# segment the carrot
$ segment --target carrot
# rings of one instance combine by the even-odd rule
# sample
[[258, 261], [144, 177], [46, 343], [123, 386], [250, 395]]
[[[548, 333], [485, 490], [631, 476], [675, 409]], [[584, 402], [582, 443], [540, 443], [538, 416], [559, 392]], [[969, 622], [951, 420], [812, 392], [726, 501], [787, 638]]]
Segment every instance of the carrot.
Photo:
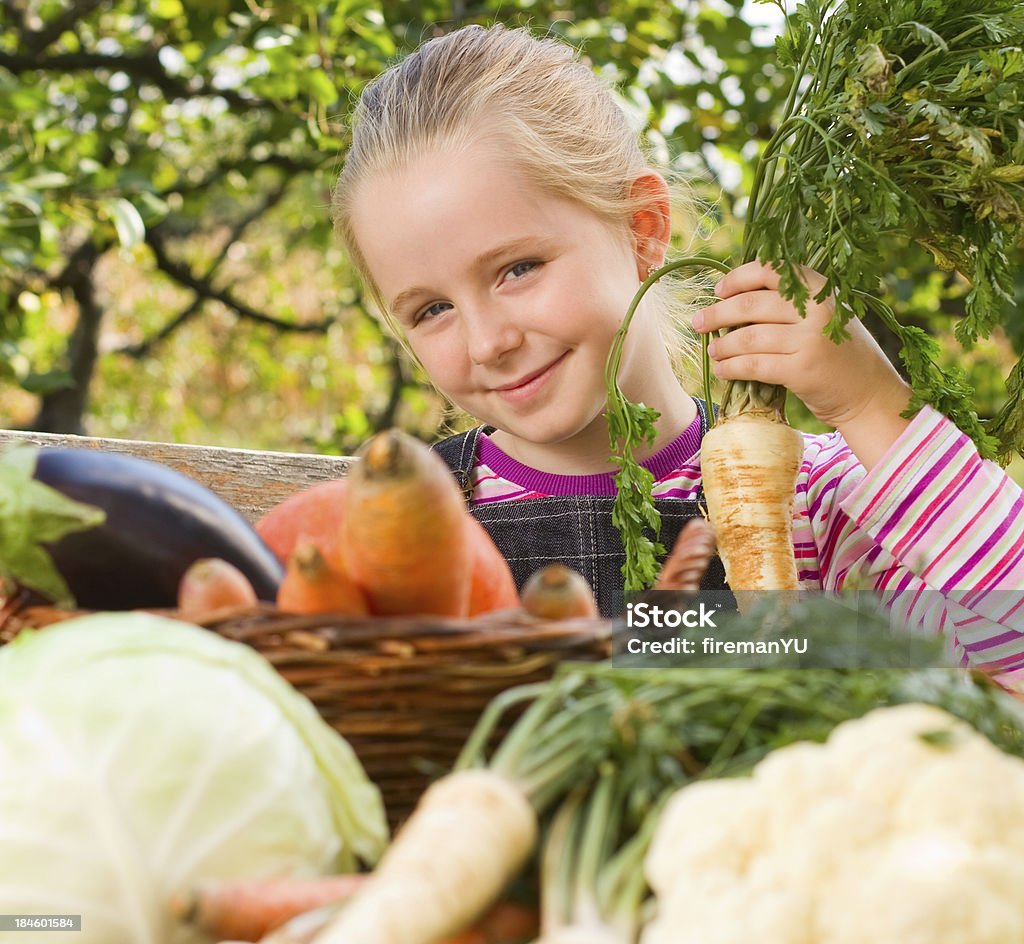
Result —
[[501, 553], [482, 524], [467, 513], [466, 526], [469, 532], [468, 540], [472, 547], [470, 600], [468, 612], [470, 616], [503, 609], [516, 609], [520, 606], [519, 593], [507, 561]]
[[576, 571], [560, 563], [551, 563], [533, 573], [525, 583], [521, 596], [522, 607], [531, 615], [544, 619], [563, 619], [597, 617], [599, 613], [592, 589], [585, 579]]
[[462, 494], [444, 462], [424, 444], [396, 429], [377, 434], [361, 448], [344, 496], [341, 531], [343, 560], [346, 571], [365, 589], [373, 615], [431, 614], [463, 617], [469, 610], [472, 555]]
[[276, 602], [279, 609], [286, 612], [301, 614], [332, 613], [366, 616], [369, 612], [368, 602], [362, 589], [343, 570], [331, 566], [312, 539], [307, 537], [300, 537], [288, 562], [285, 575], [279, 588]]
[[258, 604], [257, 595], [250, 581], [236, 566], [220, 558], [202, 558], [193, 562], [186, 570], [179, 583], [177, 594], [177, 604], [181, 617], [190, 620], [202, 620], [215, 611], [228, 608], [254, 606]]
[[796, 600], [798, 581], [792, 543], [792, 512], [797, 475], [803, 455], [802, 436], [771, 411], [738, 412], [721, 420], [705, 435], [700, 449], [704, 492], [726, 576], [741, 611], [748, 611], [763, 592], [772, 592], [784, 600]]
[[660, 571], [654, 589], [681, 592], [693, 596], [699, 592], [701, 581], [711, 560], [716, 552], [715, 532], [710, 523], [702, 518], [695, 518], [687, 522], [680, 532]]
[[283, 564], [287, 564], [301, 536], [311, 539], [331, 566], [337, 566], [341, 557], [341, 519], [345, 493], [348, 486], [346, 478], [318, 483], [293, 494], [272, 508], [255, 525], [255, 530]]
[[369, 876], [361, 874], [324, 876], [311, 879], [285, 879], [209, 882], [172, 896], [169, 906], [172, 916], [178, 921], [201, 933], [217, 939], [230, 938], [245, 941], [257, 941], [267, 933], [296, 916], [319, 906], [348, 899], [361, 887]]
[[488, 939], [484, 932], [477, 927], [474, 927], [466, 931], [445, 938], [441, 944], [489, 944]]
[[358, 892], [317, 939], [315, 944], [431, 944], [470, 926], [498, 896], [529, 856], [537, 840], [537, 816], [523, 789], [503, 775], [490, 770], [472, 768], [449, 774], [430, 786], [363, 888]]
[[[342, 570], [342, 522], [348, 478], [319, 483], [290, 496], [272, 509], [256, 523], [256, 530], [282, 563], [288, 564], [301, 538], [307, 538], [315, 544], [332, 569]], [[468, 614], [472, 615], [519, 606], [518, 591], [507, 563], [482, 525], [470, 515], [466, 515], [467, 539], [472, 548], [471, 583]]]
[[[470, 929], [445, 938], [438, 944], [527, 944], [536, 938], [539, 927], [539, 917], [536, 909], [512, 901], [500, 901], [486, 915]], [[294, 916], [261, 940], [261, 944], [311, 944], [344, 906], [344, 901], [321, 906]], [[236, 944], [236, 942], [222, 941], [221, 944]]]
[[519, 942], [533, 941], [539, 932], [539, 916], [537, 908], [511, 901], [500, 901], [487, 913], [477, 926], [482, 931], [486, 944], [515, 944]]

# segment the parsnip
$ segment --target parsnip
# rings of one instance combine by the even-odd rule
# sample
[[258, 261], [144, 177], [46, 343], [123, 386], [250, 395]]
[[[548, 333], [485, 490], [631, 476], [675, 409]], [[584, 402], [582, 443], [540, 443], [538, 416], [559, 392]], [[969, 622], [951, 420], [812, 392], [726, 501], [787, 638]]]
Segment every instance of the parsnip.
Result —
[[495, 899], [528, 858], [537, 840], [538, 827], [535, 811], [523, 790], [504, 776], [488, 770], [470, 769], [453, 773], [431, 785], [366, 884], [313, 944], [430, 944], [469, 926]]
[[795, 600], [798, 582], [792, 539], [792, 513], [797, 475], [803, 454], [803, 442], [800, 434], [770, 411], [749, 411], [721, 419], [702, 439], [701, 461], [704, 490], [726, 576], [741, 611], [748, 611], [761, 593], [771, 592], [786, 600]]

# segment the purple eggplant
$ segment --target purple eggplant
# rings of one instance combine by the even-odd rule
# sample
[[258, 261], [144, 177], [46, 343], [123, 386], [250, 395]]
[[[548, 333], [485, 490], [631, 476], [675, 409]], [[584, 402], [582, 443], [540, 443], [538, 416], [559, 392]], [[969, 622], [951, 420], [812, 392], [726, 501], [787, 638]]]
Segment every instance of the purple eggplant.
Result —
[[200, 558], [219, 557], [238, 567], [247, 577], [261, 600], [274, 601], [283, 572], [279, 561], [241, 514], [200, 483], [161, 464], [136, 457], [84, 449], [46, 448], [39, 450], [35, 478], [72, 499], [103, 509], [107, 520], [99, 527], [67, 535], [47, 548], [81, 608], [114, 610], [175, 607], [179, 581], [189, 565]]

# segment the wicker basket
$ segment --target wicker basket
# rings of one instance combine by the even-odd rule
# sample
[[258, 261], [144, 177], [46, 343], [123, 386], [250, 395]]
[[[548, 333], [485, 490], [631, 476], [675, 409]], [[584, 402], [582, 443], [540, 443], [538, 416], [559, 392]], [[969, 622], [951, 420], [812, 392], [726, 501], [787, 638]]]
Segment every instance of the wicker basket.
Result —
[[[350, 742], [374, 783], [381, 789], [392, 827], [403, 821], [431, 779], [450, 768], [489, 700], [510, 687], [547, 679], [561, 661], [602, 659], [610, 656], [611, 622], [599, 620], [543, 621], [509, 611], [468, 620], [417, 617], [362, 619], [322, 616], [293, 616], [266, 608], [226, 613], [202, 624], [224, 637], [247, 644], [260, 651], [293, 686], [312, 701], [324, 719]], [[10, 640], [23, 627], [41, 627], [78, 614], [38, 607], [0, 613], [0, 644]]]

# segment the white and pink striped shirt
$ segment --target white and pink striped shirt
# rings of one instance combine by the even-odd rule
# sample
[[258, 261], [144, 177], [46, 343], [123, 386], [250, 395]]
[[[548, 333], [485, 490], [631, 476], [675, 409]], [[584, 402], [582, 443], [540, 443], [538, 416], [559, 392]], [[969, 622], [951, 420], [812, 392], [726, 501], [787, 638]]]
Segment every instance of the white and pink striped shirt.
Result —
[[[802, 588], [809, 590], [874, 589], [890, 611], [892, 623], [941, 633], [960, 662], [1002, 673], [1015, 688], [1024, 685], [1024, 493], [997, 464], [982, 460], [970, 439], [939, 412], [925, 406], [873, 470], [866, 472], [839, 434], [804, 435], [804, 456], [798, 479], [794, 512], [794, 546]], [[473, 476], [474, 503], [576, 494], [614, 495], [614, 474], [572, 476], [543, 473], [515, 461], [483, 435]], [[654, 497], [696, 499], [701, 480], [699, 418], [682, 435], [643, 463], [655, 476]]]

